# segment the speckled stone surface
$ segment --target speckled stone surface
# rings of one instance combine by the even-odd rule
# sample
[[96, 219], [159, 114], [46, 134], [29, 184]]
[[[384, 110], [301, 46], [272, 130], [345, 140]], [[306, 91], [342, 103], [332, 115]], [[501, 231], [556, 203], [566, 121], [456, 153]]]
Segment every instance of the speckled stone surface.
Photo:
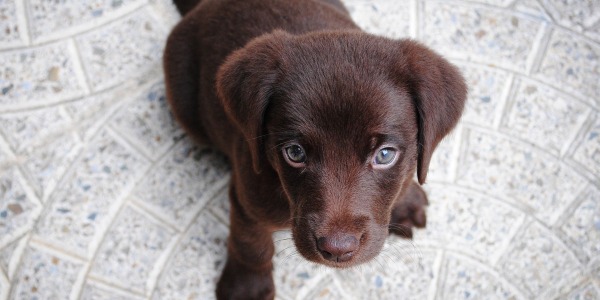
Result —
[[[0, 299], [214, 299], [215, 284], [226, 258], [229, 166], [221, 154], [190, 141], [174, 121], [167, 108], [160, 60], [167, 34], [179, 18], [170, 0], [96, 0], [84, 1], [0, 0]], [[600, 1], [590, 0], [344, 0], [357, 23], [367, 31], [393, 38], [414, 38], [437, 50], [460, 68], [469, 84], [469, 98], [461, 124], [441, 143], [432, 160], [426, 189], [430, 197], [427, 229], [415, 231], [415, 240], [408, 241], [393, 237], [387, 241], [383, 252], [371, 263], [347, 270], [334, 270], [307, 262], [297, 253], [287, 231], [274, 233], [276, 252], [274, 260], [277, 299], [600, 299], [600, 56]]]

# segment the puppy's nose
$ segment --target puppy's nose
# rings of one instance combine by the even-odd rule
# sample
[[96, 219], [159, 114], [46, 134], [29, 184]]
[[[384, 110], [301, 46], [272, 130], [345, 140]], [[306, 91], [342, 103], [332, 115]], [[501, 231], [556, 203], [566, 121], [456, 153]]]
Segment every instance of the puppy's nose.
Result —
[[359, 241], [355, 236], [346, 234], [338, 234], [333, 236], [325, 237], [319, 237], [317, 240], [317, 246], [321, 254], [325, 259], [336, 262], [344, 262], [349, 261], [352, 257], [354, 253], [359, 247]]

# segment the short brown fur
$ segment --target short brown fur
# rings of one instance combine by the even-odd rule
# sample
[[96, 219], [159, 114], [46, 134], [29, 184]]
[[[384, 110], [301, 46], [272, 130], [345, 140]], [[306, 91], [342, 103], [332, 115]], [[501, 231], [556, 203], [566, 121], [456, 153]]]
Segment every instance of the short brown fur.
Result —
[[[397, 41], [364, 33], [352, 21], [342, 3], [336, 0], [178, 0], [176, 5], [184, 17], [169, 36], [164, 56], [164, 66], [168, 101], [177, 120], [196, 141], [213, 145], [228, 157], [232, 166], [230, 193], [231, 212], [227, 262], [217, 286], [217, 298], [222, 299], [273, 299], [275, 294], [272, 276], [273, 231], [291, 227], [294, 242], [299, 253], [309, 260], [333, 267], [343, 268], [368, 261], [379, 253], [389, 231], [410, 239], [413, 227], [425, 227], [427, 196], [413, 178], [416, 171], [419, 184], [425, 183], [431, 156], [438, 143], [458, 123], [466, 97], [466, 85], [457, 69], [440, 56], [416, 42], [408, 40]], [[306, 157], [301, 167], [293, 166], [286, 151], [290, 145], [302, 145]], [[395, 162], [382, 169], [374, 157], [386, 146], [396, 150]]]

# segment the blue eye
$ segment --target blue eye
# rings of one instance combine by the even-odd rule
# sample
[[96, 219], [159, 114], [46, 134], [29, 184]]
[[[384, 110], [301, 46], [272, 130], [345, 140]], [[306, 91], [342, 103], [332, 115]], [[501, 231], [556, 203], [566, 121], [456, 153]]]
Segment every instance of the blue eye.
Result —
[[293, 144], [284, 148], [284, 152], [286, 160], [292, 164], [294, 167], [295, 165], [293, 164], [303, 164], [306, 160], [306, 155], [304, 150], [301, 146], [297, 144]]
[[379, 165], [387, 165], [391, 164], [394, 160], [397, 154], [397, 150], [395, 148], [387, 147], [386, 148], [380, 149], [374, 158], [374, 164]]

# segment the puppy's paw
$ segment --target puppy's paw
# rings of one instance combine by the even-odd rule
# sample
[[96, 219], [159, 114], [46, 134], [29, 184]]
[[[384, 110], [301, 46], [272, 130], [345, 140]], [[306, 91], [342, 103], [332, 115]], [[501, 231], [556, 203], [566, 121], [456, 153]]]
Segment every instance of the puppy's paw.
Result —
[[426, 194], [422, 188], [415, 182], [412, 182], [406, 194], [397, 202], [392, 211], [390, 224], [389, 227], [389, 232], [393, 233], [405, 238], [412, 238], [413, 234], [412, 227], [423, 228], [426, 226], [426, 212], [425, 208], [428, 204], [428, 199]]
[[247, 267], [232, 260], [228, 259], [218, 283], [216, 292], [218, 300], [236, 300], [240, 299], [265, 300], [272, 300], [275, 296], [275, 290], [271, 267], [264, 271], [258, 271], [252, 270]]

